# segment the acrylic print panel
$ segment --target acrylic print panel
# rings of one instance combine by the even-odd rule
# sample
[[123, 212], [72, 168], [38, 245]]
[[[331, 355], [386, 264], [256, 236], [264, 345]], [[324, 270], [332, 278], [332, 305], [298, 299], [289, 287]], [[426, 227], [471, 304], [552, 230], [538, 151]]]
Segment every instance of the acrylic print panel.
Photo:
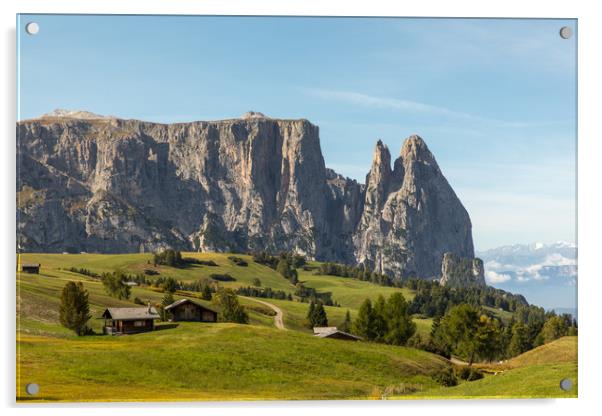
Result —
[[576, 20], [42, 15], [18, 16], [17, 229], [17, 401], [171, 401], [577, 397], [576, 220]]

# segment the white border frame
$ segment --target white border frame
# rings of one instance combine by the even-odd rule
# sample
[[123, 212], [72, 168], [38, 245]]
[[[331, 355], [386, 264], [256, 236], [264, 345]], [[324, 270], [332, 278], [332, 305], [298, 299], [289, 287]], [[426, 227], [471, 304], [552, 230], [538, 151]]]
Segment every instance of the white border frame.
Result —
[[[597, 178], [602, 176], [598, 159], [601, 155], [600, 148], [600, 75], [602, 71], [599, 42], [602, 37], [601, 15], [596, 13], [595, 2], [546, 1], [529, 3], [523, 0], [487, 2], [473, 0], [402, 2], [342, 0], [321, 1], [229, 0], [220, 1], [166, 0], [90, 0], [83, 2], [64, 0], [4, 0], [0, 3], [3, 34], [2, 51], [2, 82], [4, 94], [0, 106], [4, 136], [0, 154], [2, 170], [1, 191], [6, 203], [1, 205], [4, 235], [2, 239], [2, 255], [3, 311], [5, 337], [2, 343], [2, 362], [5, 366], [1, 381], [2, 404], [10, 409], [5, 413], [81, 415], [83, 405], [88, 415], [106, 415], [107, 410], [123, 409], [133, 416], [167, 412], [171, 408], [178, 408], [177, 412], [196, 413], [204, 410], [216, 414], [229, 414], [236, 411], [257, 415], [306, 415], [310, 413], [330, 413], [340, 409], [353, 416], [374, 410], [381, 414], [419, 413], [448, 415], [474, 413], [494, 415], [528, 411], [547, 414], [588, 414], [595, 406], [599, 393], [601, 366], [597, 352], [601, 343], [598, 302], [596, 297], [602, 296], [602, 277], [598, 272], [596, 261], [600, 250], [597, 243], [600, 233], [601, 191]], [[15, 267], [15, 191], [16, 39], [15, 31], [16, 13], [171, 14], [383, 16], [472, 17], [526, 17], [579, 18], [579, 141], [578, 164], [579, 190], [579, 299], [580, 320], [579, 349], [579, 399], [541, 400], [488, 400], [369, 402], [262, 402], [240, 403], [173, 403], [159, 404], [15, 405], [15, 287], [13, 278]]]

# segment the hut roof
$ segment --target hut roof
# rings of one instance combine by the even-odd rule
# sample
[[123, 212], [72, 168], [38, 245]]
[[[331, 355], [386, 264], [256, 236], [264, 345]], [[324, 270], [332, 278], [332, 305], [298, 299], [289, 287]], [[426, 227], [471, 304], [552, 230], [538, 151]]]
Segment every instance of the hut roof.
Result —
[[335, 327], [313, 327], [314, 335], [320, 338], [326, 338], [330, 337], [334, 335], [341, 335], [353, 339], [358, 340], [362, 340], [362, 338], [358, 336], [339, 330]]
[[185, 298], [176, 301], [173, 303], [165, 307], [165, 310], [169, 310], [186, 303], [190, 303], [199, 307], [215, 313], [217, 313], [217, 312], [203, 305], [197, 303], [189, 299]]
[[24, 267], [40, 267], [40, 263], [28, 263], [24, 262], [19, 264], [21, 265], [19, 266]]
[[152, 319], [156, 319], [160, 318], [160, 317], [157, 311], [154, 307], [134, 307], [130, 308], [107, 308], [101, 317], [117, 320], [129, 320]]

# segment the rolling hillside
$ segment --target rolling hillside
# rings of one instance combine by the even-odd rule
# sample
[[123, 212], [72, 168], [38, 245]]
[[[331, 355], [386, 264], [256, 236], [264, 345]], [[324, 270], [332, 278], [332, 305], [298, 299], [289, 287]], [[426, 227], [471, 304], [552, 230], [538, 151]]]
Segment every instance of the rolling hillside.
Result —
[[[434, 389], [417, 393], [414, 397], [449, 398], [513, 398], [548, 397], [552, 398], [571, 397], [577, 397], [578, 392], [577, 345], [577, 337], [564, 337], [527, 352], [496, 366], [485, 366], [492, 374], [480, 380], [469, 382], [465, 382], [454, 387]], [[560, 387], [560, 381], [566, 378], [570, 379], [574, 387], [569, 391], [563, 391]]]
[[[183, 256], [215, 261], [219, 266], [153, 267], [151, 254], [110, 255], [24, 254], [21, 261], [42, 263], [40, 275], [20, 273], [17, 279], [17, 349], [19, 361], [17, 395], [20, 400], [130, 401], [134, 400], [321, 399], [380, 398], [386, 392], [408, 391], [401, 398], [436, 397], [575, 397], [576, 390], [566, 393], [557, 388], [560, 378], [569, 377], [576, 381], [576, 338], [564, 338], [526, 353], [492, 369], [498, 375], [450, 388], [439, 387], [431, 376], [449, 365], [446, 359], [420, 350], [362, 342], [350, 342], [315, 338], [305, 324], [308, 304], [297, 301], [261, 299], [282, 310], [285, 331], [276, 329], [271, 309], [251, 298], [239, 298], [250, 316], [250, 325], [185, 323], [159, 324], [161, 331], [121, 337], [98, 336], [76, 337], [58, 323], [58, 310], [61, 291], [67, 281], [82, 281], [89, 294], [91, 314], [90, 326], [100, 334], [103, 321], [99, 318], [104, 308], [112, 306], [135, 306], [132, 300], [121, 300], [108, 296], [99, 280], [66, 270], [71, 267], [84, 268], [97, 273], [121, 270], [127, 273], [140, 273], [150, 268], [181, 281], [193, 281], [217, 273], [230, 273], [237, 281], [220, 283], [227, 287], [250, 286], [254, 278], [259, 278], [264, 286], [294, 294], [294, 285], [270, 268], [254, 263], [249, 256], [237, 255], [248, 261], [248, 267], [237, 266], [224, 254], [185, 253]], [[408, 300], [414, 295], [410, 290], [385, 287], [348, 278], [319, 275], [299, 269], [299, 280], [321, 292], [329, 291], [341, 307], [326, 307], [330, 325], [340, 326], [348, 309], [355, 319], [358, 307], [365, 298], [402, 291]], [[131, 297], [159, 303], [164, 295], [157, 287], [132, 287]], [[33, 381], [41, 385], [41, 395], [34, 397], [24, 397], [24, 385]], [[415, 319], [418, 333], [425, 338], [430, 331], [432, 319]], [[175, 299], [183, 298], [184, 293], [175, 293]], [[195, 299], [208, 305], [212, 303]]]
[[[148, 268], [149, 255], [23, 255], [23, 260], [43, 263], [40, 275], [20, 274], [18, 278], [18, 321], [17, 344], [19, 361], [17, 394], [20, 400], [32, 399], [23, 395], [24, 385], [34, 380], [42, 386], [37, 400], [71, 400], [80, 401], [145, 400], [306, 399], [367, 398], [400, 381], [435, 387], [431, 375], [446, 365], [446, 359], [419, 350], [375, 344], [347, 342], [315, 338], [304, 325], [308, 304], [272, 299], [265, 299], [283, 310], [287, 332], [275, 329], [272, 317], [249, 309], [251, 325], [178, 323], [176, 327], [168, 323], [158, 325], [164, 329], [149, 333], [120, 337], [98, 336], [76, 337], [58, 323], [58, 309], [61, 290], [68, 280], [82, 281], [88, 292], [93, 319], [89, 322], [96, 332], [101, 332], [102, 320], [98, 318], [106, 306], [134, 306], [132, 301], [120, 300], [107, 296], [99, 280], [65, 270], [70, 267], [84, 267], [98, 273], [118, 269], [131, 273]], [[264, 285], [273, 284], [292, 292], [293, 288], [288, 281], [268, 268], [250, 262], [248, 267], [235, 266], [223, 255], [202, 255], [217, 262], [219, 267], [193, 267], [182, 269], [159, 267], [160, 273], [189, 281], [216, 272], [228, 272], [236, 278], [229, 286], [248, 285], [254, 277], [259, 277]], [[164, 294], [146, 287], [132, 287], [132, 296], [158, 303]], [[357, 312], [351, 307], [373, 284], [363, 282], [365, 287], [355, 293], [347, 287], [345, 293], [352, 316]], [[348, 308], [326, 307], [332, 325], [340, 324]], [[261, 306], [250, 297], [240, 301], [246, 306]], [[333, 283], [333, 298], [344, 292]], [[335, 277], [321, 277], [325, 279], [344, 279]]]

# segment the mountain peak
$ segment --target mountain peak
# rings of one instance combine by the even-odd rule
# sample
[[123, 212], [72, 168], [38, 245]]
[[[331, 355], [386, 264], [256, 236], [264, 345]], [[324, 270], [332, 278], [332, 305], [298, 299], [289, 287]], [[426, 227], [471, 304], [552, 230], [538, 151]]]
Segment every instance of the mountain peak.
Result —
[[67, 110], [58, 108], [49, 113], [44, 114], [39, 118], [70, 118], [86, 120], [97, 119], [107, 119], [115, 117], [100, 115], [92, 112], [81, 110]]
[[401, 152], [401, 156], [405, 158], [407, 157], [420, 158], [420, 156], [432, 156], [425, 141], [419, 136], [414, 134], [408, 137], [404, 142], [402, 146]]
[[259, 119], [270, 118], [266, 116], [263, 113], [254, 111], [247, 111], [249, 112], [245, 112], [240, 118], [245, 120], [250, 119]]

